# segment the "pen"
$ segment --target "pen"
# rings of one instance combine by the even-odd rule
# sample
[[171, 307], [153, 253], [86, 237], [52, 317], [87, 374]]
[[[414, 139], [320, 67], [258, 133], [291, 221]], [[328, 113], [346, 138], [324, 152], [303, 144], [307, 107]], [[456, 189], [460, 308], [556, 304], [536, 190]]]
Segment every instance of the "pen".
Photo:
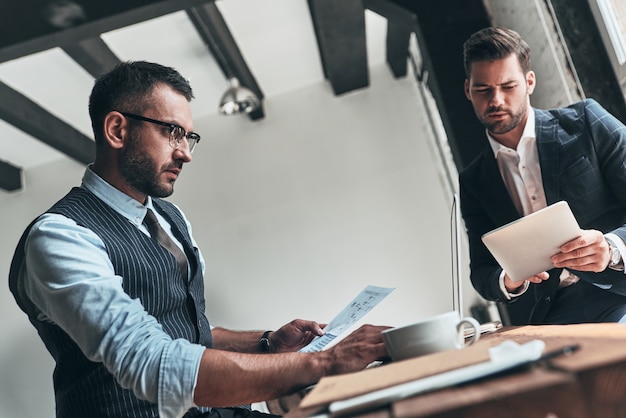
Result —
[[546, 360], [562, 355], [570, 354], [580, 349], [580, 344], [572, 344], [548, 352], [539, 357], [536, 361], [542, 361]]

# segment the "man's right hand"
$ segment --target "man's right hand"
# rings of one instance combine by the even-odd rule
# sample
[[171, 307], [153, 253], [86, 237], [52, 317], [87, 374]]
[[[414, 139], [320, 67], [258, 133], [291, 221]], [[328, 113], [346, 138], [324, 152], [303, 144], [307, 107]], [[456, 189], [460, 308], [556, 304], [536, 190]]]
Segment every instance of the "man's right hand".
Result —
[[[250, 403], [262, 400], [275, 399], [318, 382], [324, 376], [360, 371], [376, 360], [386, 360], [388, 356], [381, 334], [388, 326], [363, 325], [332, 347], [324, 351], [309, 353], [289, 352], [274, 354], [254, 354], [216, 349], [205, 349], [200, 363], [194, 397], [195, 405], [218, 407]], [[314, 322], [297, 322], [306, 329], [315, 328]], [[297, 328], [287, 324], [287, 331]], [[255, 332], [256, 338], [260, 334]]]
[[362, 370], [374, 361], [387, 359], [388, 355], [382, 337], [382, 331], [389, 328], [388, 326], [376, 326], [367, 324], [360, 327], [334, 346], [327, 350], [330, 362], [328, 372], [331, 375], [351, 372]]
[[510, 278], [508, 274], [505, 274], [504, 279], [504, 285], [509, 293], [515, 293], [523, 286], [526, 281], [533, 283], [540, 283], [544, 281], [549, 279], [549, 274], [544, 271], [528, 278], [523, 281], [519, 281], [515, 282]]

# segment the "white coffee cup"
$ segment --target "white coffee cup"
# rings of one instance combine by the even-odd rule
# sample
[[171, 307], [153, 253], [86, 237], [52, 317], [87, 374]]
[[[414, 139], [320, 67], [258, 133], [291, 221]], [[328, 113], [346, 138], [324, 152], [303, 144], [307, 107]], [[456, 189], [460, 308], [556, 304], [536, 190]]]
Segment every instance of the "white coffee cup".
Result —
[[[383, 339], [389, 355], [395, 361], [432, 353], [454, 349], [459, 349], [472, 344], [480, 338], [480, 324], [472, 317], [461, 318], [456, 310], [435, 316], [411, 324], [388, 329], [382, 332]], [[473, 335], [465, 342], [464, 331], [466, 323], [474, 328]]]

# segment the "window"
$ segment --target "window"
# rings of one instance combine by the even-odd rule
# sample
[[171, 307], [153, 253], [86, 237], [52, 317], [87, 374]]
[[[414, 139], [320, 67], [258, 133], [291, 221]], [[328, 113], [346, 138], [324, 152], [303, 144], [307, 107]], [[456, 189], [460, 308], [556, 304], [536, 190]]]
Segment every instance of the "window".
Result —
[[626, 2], [615, 0], [596, 0], [609, 38], [614, 50], [619, 65], [626, 63], [626, 41], [625, 37], [626, 31]]
[[607, 52], [618, 80], [625, 95], [626, 95], [626, 1], [622, 0], [589, 0], [590, 5], [599, 31], [606, 47]]

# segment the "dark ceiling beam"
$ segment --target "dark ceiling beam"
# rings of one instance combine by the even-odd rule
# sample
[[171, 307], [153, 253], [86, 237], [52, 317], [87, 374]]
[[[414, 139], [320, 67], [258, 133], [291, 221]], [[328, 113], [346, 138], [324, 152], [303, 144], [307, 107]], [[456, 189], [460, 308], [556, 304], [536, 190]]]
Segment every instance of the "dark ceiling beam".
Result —
[[403, 8], [387, 0], [363, 0], [364, 7], [369, 10], [386, 18], [387, 22], [386, 55], [386, 61], [394, 76], [398, 78], [406, 76], [408, 71], [408, 53], [410, 36], [417, 26], [417, 21], [414, 13], [409, 13]]
[[386, 45], [386, 60], [395, 78], [399, 78], [407, 75], [408, 57], [410, 38], [414, 25], [404, 22], [406, 21], [400, 20], [388, 19]]
[[[110, 0], [106, 1], [76, 0], [69, 2], [61, 13], [74, 13], [74, 18], [66, 21], [66, 26], [52, 24], [49, 11], [52, 4], [60, 5], [65, 2], [51, 2], [47, 0], [21, 0], [19, 1], [0, 1], [0, 62], [6, 61], [59, 46], [70, 45], [82, 40], [98, 37], [100, 34], [184, 9], [204, 5], [209, 0], [164, 0], [160, 1], [130, 0]], [[79, 8], [72, 8], [72, 3]]]
[[[411, 25], [418, 41], [423, 66], [422, 70], [427, 72], [428, 87], [436, 102], [442, 121], [455, 164], [459, 172], [481, 152], [485, 145], [484, 136], [484, 129], [475, 116], [472, 106], [464, 94], [463, 84], [465, 77], [463, 66], [462, 45], [471, 34], [480, 29], [491, 25], [490, 16], [482, 0], [449, 0], [427, 1], [403, 0], [365, 0], [364, 4], [371, 10], [403, 25]], [[401, 38], [403, 49], [406, 40]]]
[[354, 90], [369, 86], [369, 75], [367, 57], [364, 7], [362, 0], [308, 0], [309, 7], [316, 36], [325, 78], [330, 82], [335, 95], [339, 95]]
[[551, 6], [562, 32], [569, 53], [586, 97], [595, 98], [608, 110], [620, 120], [626, 122], [626, 98], [611, 62], [608, 52], [595, 22], [588, 0], [548, 0]]
[[256, 80], [246, 62], [220, 11], [214, 3], [208, 3], [199, 7], [195, 7], [187, 9], [187, 13], [194, 26], [216, 60], [226, 78], [236, 77], [241, 85], [248, 88], [256, 94], [260, 101], [259, 107], [247, 115], [253, 120], [257, 120], [264, 117], [263, 101], [264, 96]]
[[114, 68], [120, 61], [117, 56], [113, 53], [104, 41], [99, 37], [95, 37], [82, 40], [76, 43], [61, 47], [69, 56], [86, 70], [91, 75], [96, 78]]
[[37, 104], [0, 81], [0, 118], [17, 128], [81, 163], [87, 164], [92, 162], [95, 154], [95, 145], [94, 141], [60, 119], [54, 116]]
[[13, 191], [21, 189], [22, 185], [22, 170], [18, 167], [14, 166], [11, 164], [0, 160], [0, 189], [3, 189], [7, 191]]

